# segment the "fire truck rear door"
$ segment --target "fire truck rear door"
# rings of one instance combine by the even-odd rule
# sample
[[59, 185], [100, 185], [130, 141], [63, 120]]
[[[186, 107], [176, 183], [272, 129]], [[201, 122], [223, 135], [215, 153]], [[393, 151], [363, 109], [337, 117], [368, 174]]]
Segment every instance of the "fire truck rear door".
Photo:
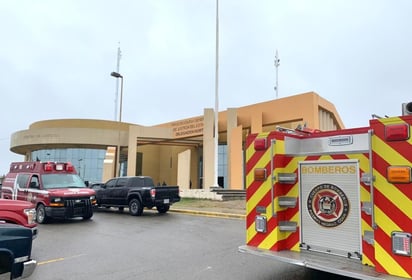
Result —
[[302, 247], [310, 250], [348, 257], [348, 256], [359, 258], [361, 250], [360, 209], [359, 186], [359, 165], [357, 160], [330, 160], [324, 161], [319, 160], [299, 162], [301, 225], [300, 230]]

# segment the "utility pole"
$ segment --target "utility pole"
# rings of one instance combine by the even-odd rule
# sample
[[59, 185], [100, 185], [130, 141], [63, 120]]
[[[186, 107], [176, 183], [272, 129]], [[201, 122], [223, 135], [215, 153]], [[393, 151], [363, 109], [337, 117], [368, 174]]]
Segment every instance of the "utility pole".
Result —
[[[116, 79], [116, 85], [115, 100], [114, 121], [117, 121], [118, 119], [118, 110], [119, 104], [118, 106], [118, 101], [119, 91], [118, 93], [119, 85], [119, 79]], [[120, 42], [117, 44], [119, 44], [117, 54], [117, 62], [116, 73], [120, 73], [119, 69], [120, 67], [121, 52], [120, 47]]]
[[280, 64], [280, 60], [278, 54], [278, 50], [276, 49], [274, 65], [276, 68], [276, 83], [274, 88], [276, 93], [276, 100], [278, 97], [278, 87], [279, 89], [278, 84], [278, 68]]

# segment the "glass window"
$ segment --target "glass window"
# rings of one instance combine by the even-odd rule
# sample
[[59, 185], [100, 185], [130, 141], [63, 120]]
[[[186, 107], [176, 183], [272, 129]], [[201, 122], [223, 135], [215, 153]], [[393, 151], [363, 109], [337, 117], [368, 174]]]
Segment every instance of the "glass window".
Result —
[[41, 175], [43, 186], [44, 189], [48, 189], [69, 188], [82, 188], [86, 187], [84, 182], [78, 175], [74, 174], [43, 174], [45, 175]]
[[29, 187], [32, 188], [39, 188], [39, 179], [37, 175], [33, 175], [31, 178]]
[[127, 179], [125, 178], [121, 178], [119, 179], [118, 180], [116, 186], [118, 187], [122, 187], [126, 185], [127, 183]]
[[118, 179], [113, 179], [109, 180], [106, 184], [107, 189], [108, 188], [113, 188], [116, 184], [116, 180]]
[[33, 151], [31, 157], [33, 160], [46, 161], [50, 161], [71, 162], [75, 167], [79, 175], [84, 181], [95, 182], [101, 182], [103, 173], [103, 164], [105, 156], [106, 150], [104, 149], [79, 149], [70, 148], [66, 149], [53, 149], [41, 150]]
[[20, 188], [27, 188], [28, 182], [30, 175], [28, 174], [18, 174], [17, 181], [17, 187]]
[[225, 144], [220, 144], [218, 147], [218, 177], [222, 179], [219, 181], [223, 182], [221, 186], [224, 187], [226, 187], [227, 179], [227, 145]]

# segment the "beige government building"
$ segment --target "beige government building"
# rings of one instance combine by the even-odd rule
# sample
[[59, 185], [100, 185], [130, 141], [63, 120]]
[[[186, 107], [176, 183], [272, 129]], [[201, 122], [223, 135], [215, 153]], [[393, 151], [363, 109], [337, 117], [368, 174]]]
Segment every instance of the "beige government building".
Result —
[[333, 104], [313, 92], [309, 92], [237, 108], [229, 108], [218, 113], [218, 152], [215, 151], [214, 128], [214, 110], [206, 108], [202, 115], [152, 126], [148, 126], [114, 121], [87, 119], [59, 119], [39, 121], [30, 125], [28, 129], [16, 132], [12, 135], [10, 151], [23, 155], [26, 161], [36, 160], [47, 161], [69, 161], [73, 163], [83, 179], [92, 182], [102, 182], [117, 176], [149, 175], [159, 184], [178, 185], [181, 190], [192, 189], [208, 190], [218, 184], [225, 189], [243, 190], [245, 186], [243, 173], [244, 167], [244, 152], [243, 148], [247, 134], [274, 130], [278, 126], [295, 129], [299, 124], [324, 131], [345, 128]]

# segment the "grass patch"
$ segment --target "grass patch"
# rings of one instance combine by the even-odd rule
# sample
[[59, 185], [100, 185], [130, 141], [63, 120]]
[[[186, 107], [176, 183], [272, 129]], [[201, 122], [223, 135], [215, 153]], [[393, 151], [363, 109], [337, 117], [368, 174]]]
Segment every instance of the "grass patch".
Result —
[[196, 203], [200, 203], [204, 201], [209, 201], [205, 199], [189, 198], [180, 198], [182, 199], [178, 202], [181, 205], [188, 205]]

